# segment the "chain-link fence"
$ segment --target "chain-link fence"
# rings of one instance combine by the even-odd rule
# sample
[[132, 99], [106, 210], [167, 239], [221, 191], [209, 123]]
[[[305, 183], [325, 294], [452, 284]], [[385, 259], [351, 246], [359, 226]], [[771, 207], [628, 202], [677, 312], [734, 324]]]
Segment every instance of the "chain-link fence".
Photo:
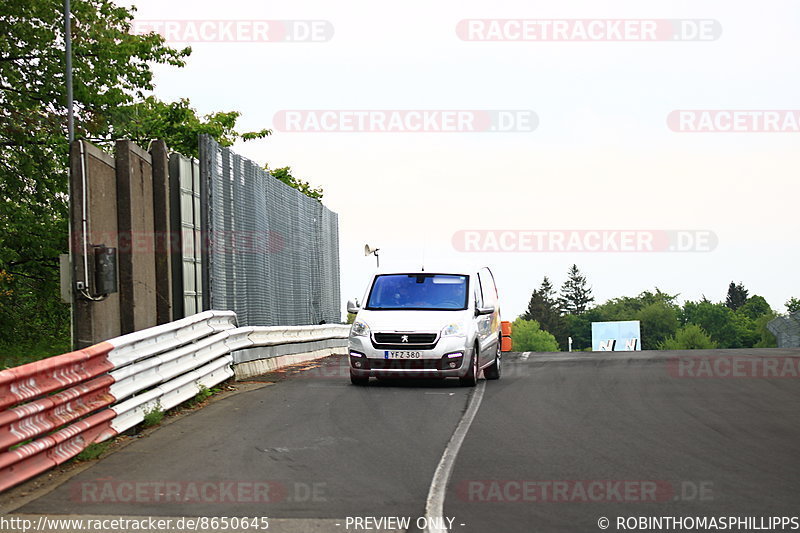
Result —
[[788, 315], [775, 318], [767, 324], [767, 328], [775, 335], [778, 347], [785, 348], [800, 347], [800, 310]]
[[338, 216], [319, 202], [280, 182], [252, 161], [220, 146], [208, 136], [200, 136], [200, 172], [205, 184], [202, 215], [206, 245], [204, 261], [207, 265], [204, 283], [204, 304], [206, 308], [232, 310], [237, 313], [240, 325], [297, 325], [341, 322], [340, 300], [338, 236]]

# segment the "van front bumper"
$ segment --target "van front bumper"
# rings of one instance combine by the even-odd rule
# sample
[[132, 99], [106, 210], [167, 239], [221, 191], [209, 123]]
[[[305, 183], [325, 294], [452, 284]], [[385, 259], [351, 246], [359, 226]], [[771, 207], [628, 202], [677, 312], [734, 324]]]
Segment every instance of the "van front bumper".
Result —
[[[411, 346], [406, 349], [385, 349], [375, 347], [370, 337], [362, 336], [351, 336], [348, 343], [350, 372], [356, 377], [395, 377], [414, 378], [437, 377], [464, 377], [470, 369], [469, 362], [473, 350], [468, 350], [465, 336], [441, 337], [432, 349], [420, 350]], [[392, 351], [419, 352], [419, 357], [409, 358], [391, 358]]]

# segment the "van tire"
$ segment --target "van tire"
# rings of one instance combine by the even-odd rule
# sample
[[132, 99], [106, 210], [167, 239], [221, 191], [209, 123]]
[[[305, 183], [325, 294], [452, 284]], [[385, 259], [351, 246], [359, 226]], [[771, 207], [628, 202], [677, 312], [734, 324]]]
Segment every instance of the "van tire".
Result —
[[476, 344], [470, 363], [470, 368], [467, 374], [463, 377], [458, 378], [461, 386], [473, 387], [477, 385], [478, 377], [478, 362], [479, 348]]
[[498, 337], [495, 360], [490, 366], [484, 369], [484, 377], [488, 380], [498, 380], [501, 376], [501, 338], [499, 335]]

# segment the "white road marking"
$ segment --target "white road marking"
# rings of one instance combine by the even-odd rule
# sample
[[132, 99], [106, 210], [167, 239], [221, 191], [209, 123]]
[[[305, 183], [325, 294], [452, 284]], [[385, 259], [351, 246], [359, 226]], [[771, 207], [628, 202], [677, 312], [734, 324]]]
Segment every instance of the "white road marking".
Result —
[[486, 385], [486, 381], [480, 381], [476, 386], [473, 393], [470, 397], [468, 406], [450, 439], [438, 464], [433, 477], [426, 502], [425, 516], [428, 524], [427, 533], [447, 533], [446, 529], [432, 525], [443, 523], [443, 508], [447, 485], [459, 450], [481, 403]]

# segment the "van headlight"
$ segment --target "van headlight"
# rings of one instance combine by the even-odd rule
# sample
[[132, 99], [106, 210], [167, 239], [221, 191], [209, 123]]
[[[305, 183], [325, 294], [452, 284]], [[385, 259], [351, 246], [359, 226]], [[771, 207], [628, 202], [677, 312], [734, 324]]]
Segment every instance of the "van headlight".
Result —
[[369, 336], [370, 330], [368, 325], [364, 321], [358, 320], [352, 324], [350, 332], [351, 336]]
[[464, 336], [464, 329], [461, 323], [456, 322], [448, 325], [443, 328], [441, 334], [443, 337], [448, 336]]

